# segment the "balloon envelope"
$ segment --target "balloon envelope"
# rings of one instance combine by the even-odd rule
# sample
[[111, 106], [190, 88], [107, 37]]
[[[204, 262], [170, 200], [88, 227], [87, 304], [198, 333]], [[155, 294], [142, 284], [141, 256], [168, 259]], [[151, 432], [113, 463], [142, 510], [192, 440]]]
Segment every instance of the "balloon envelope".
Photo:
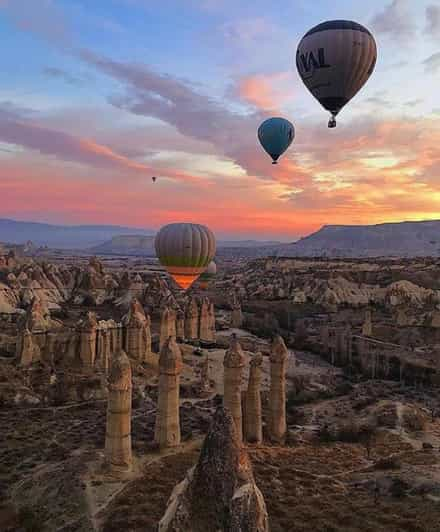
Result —
[[266, 120], [261, 124], [258, 130], [258, 138], [264, 150], [270, 155], [273, 160], [274, 165], [278, 159], [287, 149], [293, 141], [295, 134], [294, 125], [285, 119], [280, 117], [274, 117]]
[[188, 289], [191, 285], [200, 275], [205, 270], [215, 254], [216, 248], [216, 244], [214, 235], [206, 226], [189, 223], [172, 223], [161, 228], [155, 239], [155, 249], [160, 262], [167, 270], [179, 286], [184, 289]]
[[322, 106], [332, 114], [331, 127], [336, 125], [334, 118], [339, 112], [356, 94], [364, 85], [374, 70], [377, 58], [377, 47], [373, 36], [367, 28], [355, 22], [344, 20], [335, 20], [322, 23], [309, 30], [300, 41], [296, 54], [296, 63], [298, 72], [305, 85]]
[[217, 267], [215, 262], [211, 261], [205, 271], [200, 275], [199, 279], [201, 288], [207, 289], [209, 282], [213, 280], [215, 278], [217, 271]]

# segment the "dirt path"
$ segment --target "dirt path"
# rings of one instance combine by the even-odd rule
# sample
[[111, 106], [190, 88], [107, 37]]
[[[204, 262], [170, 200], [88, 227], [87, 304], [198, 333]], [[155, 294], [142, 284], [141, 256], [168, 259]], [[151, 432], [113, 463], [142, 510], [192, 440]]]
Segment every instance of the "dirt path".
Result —
[[[139, 459], [135, 459], [134, 471], [126, 476], [124, 479], [119, 479], [110, 475], [103, 474], [96, 470], [97, 464], [91, 464], [90, 471], [88, 477], [84, 479], [85, 489], [89, 512], [89, 516], [95, 531], [99, 531], [102, 524], [105, 512], [114, 499], [118, 497], [124, 490], [128, 489], [131, 483], [143, 476], [150, 465], [172, 455], [189, 452], [200, 448], [205, 438], [201, 437], [183, 443], [177, 448], [171, 448], [164, 451], [159, 454], [151, 452], [144, 455]], [[101, 484], [96, 488], [96, 482]]]

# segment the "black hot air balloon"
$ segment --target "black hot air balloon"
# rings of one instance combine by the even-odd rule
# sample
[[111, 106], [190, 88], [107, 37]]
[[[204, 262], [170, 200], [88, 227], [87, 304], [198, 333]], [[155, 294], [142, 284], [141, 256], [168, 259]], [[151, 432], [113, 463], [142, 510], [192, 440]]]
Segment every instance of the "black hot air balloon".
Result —
[[299, 74], [307, 88], [326, 110], [331, 113], [329, 127], [336, 127], [336, 115], [357, 93], [364, 85], [374, 70], [377, 58], [377, 48], [373, 35], [362, 25], [352, 21], [342, 20], [334, 20], [321, 23], [308, 31], [300, 41], [296, 54], [296, 63]]

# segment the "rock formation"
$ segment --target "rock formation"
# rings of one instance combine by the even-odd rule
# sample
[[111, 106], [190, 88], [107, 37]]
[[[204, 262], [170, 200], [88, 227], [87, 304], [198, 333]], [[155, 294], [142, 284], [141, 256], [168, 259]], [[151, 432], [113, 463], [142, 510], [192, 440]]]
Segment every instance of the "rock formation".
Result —
[[20, 333], [17, 344], [16, 356], [19, 363], [21, 367], [26, 367], [32, 364], [32, 363], [40, 360], [40, 349], [38, 345], [34, 340], [32, 334], [26, 326]]
[[150, 309], [152, 311], [157, 308], [162, 308], [165, 306], [171, 306], [176, 307], [177, 303], [175, 298], [169, 288], [166, 281], [159, 276], [155, 275], [150, 281], [145, 292], [144, 302]]
[[151, 353], [151, 341], [150, 318], [145, 316], [144, 310], [136, 298], [132, 298], [128, 314], [123, 317], [122, 323], [125, 328], [125, 351], [129, 357], [140, 362], [144, 362]]
[[92, 257], [86, 269], [79, 272], [76, 279], [74, 290], [74, 302], [77, 304], [89, 303], [95, 305], [100, 305], [112, 295], [113, 290], [111, 286], [108, 294], [109, 280], [105, 275], [104, 269], [102, 264], [96, 257]]
[[241, 307], [240, 302], [236, 299], [234, 299], [232, 303], [231, 322], [231, 328], [241, 328], [243, 324], [243, 316]]
[[286, 377], [288, 358], [288, 351], [282, 337], [278, 335], [274, 339], [271, 347], [270, 360], [270, 372], [271, 376], [269, 404], [270, 411], [269, 428], [269, 433], [270, 437], [274, 442], [283, 443], [285, 439], [287, 429], [286, 420]]
[[201, 303], [199, 321], [199, 337], [201, 341], [205, 342], [210, 343], [215, 341], [215, 332], [212, 328], [212, 321], [211, 306], [210, 302], [208, 298], [204, 297]]
[[171, 307], [165, 306], [161, 314], [160, 331], [159, 349], [160, 351], [167, 341], [169, 337], [176, 337], [176, 313]]
[[180, 375], [182, 367], [182, 358], [180, 349], [176, 342], [175, 338], [171, 336], [165, 343], [161, 350], [159, 360], [159, 379], [158, 402], [156, 417], [155, 434], [155, 440], [161, 448], [174, 447], [180, 444], [179, 392], [180, 380]]
[[57, 333], [51, 332], [49, 330], [46, 334], [44, 349], [42, 359], [43, 357], [44, 362], [50, 366], [54, 366], [55, 358], [58, 354], [57, 345]]
[[200, 386], [202, 391], [206, 392], [210, 390], [209, 364], [209, 355], [206, 355], [203, 360], [201, 369], [200, 378]]
[[112, 472], [125, 472], [130, 470], [132, 466], [131, 425], [132, 387], [131, 369], [130, 362], [124, 351], [120, 350], [114, 358], [112, 362], [110, 373], [108, 380], [108, 400], [106, 430], [105, 449], [105, 462]]
[[250, 462], [246, 452], [242, 449], [235, 430], [235, 425], [231, 415], [226, 409], [220, 407], [215, 413], [212, 425], [203, 445], [198, 462], [188, 473], [185, 479], [173, 489], [167, 509], [159, 524], [159, 532], [199, 532], [203, 531], [256, 532], [269, 532], [268, 516], [263, 496], [255, 482]]
[[113, 320], [109, 320], [108, 323], [110, 333], [110, 346], [111, 352], [116, 352], [122, 349], [123, 343], [123, 331], [121, 323], [117, 323]]
[[111, 349], [111, 341], [112, 327], [114, 323], [112, 320], [106, 321], [103, 320], [98, 323], [97, 339], [97, 343], [96, 358], [95, 363], [103, 372], [107, 374], [109, 370], [109, 367], [112, 350]]
[[209, 323], [211, 339], [214, 343], [216, 340], [216, 320], [214, 303], [211, 302], [209, 306], [208, 314], [209, 318]]
[[185, 313], [185, 338], [190, 340], [194, 340], [198, 338], [199, 326], [199, 312], [197, 302], [195, 298], [191, 297], [187, 305]]
[[372, 313], [370, 309], [367, 309], [365, 313], [365, 318], [362, 327], [362, 335], [365, 336], [369, 336], [371, 337], [373, 333], [372, 326]]
[[124, 273], [119, 283], [115, 288], [118, 288], [118, 294], [121, 294], [115, 301], [115, 305], [125, 309], [129, 309], [134, 298], [135, 299], [142, 300], [144, 292], [145, 285], [142, 279], [139, 274], [135, 275], [134, 279], [132, 281], [128, 272], [124, 272]]
[[234, 334], [231, 339], [229, 350], [225, 352], [224, 363], [224, 405], [231, 413], [236, 427], [237, 437], [240, 442], [242, 441], [242, 417], [241, 390], [242, 372], [245, 364], [245, 360], [243, 351], [237, 338]]
[[183, 341], [185, 337], [185, 315], [183, 311], [179, 309], [176, 313], [176, 337], [178, 341]]
[[22, 325], [28, 328], [30, 332], [37, 333], [45, 332], [52, 328], [59, 327], [61, 323], [51, 319], [49, 311], [42, 301], [38, 297], [34, 297], [31, 302], [26, 312]]
[[85, 318], [78, 323], [77, 328], [80, 338], [79, 337], [78, 357], [82, 366], [86, 371], [90, 371], [94, 366], [96, 354], [96, 343], [98, 323], [97, 324], [96, 315], [92, 312], [87, 312]]
[[329, 327], [327, 323], [326, 323], [321, 327], [320, 332], [321, 354], [325, 356], [327, 356], [329, 352]]
[[250, 363], [250, 369], [248, 387], [245, 398], [246, 403], [245, 412], [245, 437], [248, 442], [253, 443], [261, 443], [263, 438], [262, 433], [262, 416], [261, 395], [262, 367], [263, 358], [261, 353], [257, 353], [252, 359]]

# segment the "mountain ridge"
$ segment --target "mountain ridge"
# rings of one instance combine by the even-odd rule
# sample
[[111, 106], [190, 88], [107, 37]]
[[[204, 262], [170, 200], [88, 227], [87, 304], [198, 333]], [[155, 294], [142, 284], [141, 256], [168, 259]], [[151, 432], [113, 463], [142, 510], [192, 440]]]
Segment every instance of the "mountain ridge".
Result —
[[318, 256], [341, 257], [363, 257], [386, 256], [406, 257], [411, 256], [440, 256], [440, 220], [426, 220], [424, 221], [412, 221], [392, 222], [370, 225], [350, 225], [328, 224], [323, 226], [317, 231], [300, 239], [294, 243], [280, 246], [276, 254], [280, 256]]
[[153, 230], [147, 229], [132, 228], [123, 226], [113, 225], [59, 225], [37, 222], [31, 222], [16, 220], [5, 218], [0, 218], [0, 241], [15, 244], [22, 244], [29, 240], [38, 246], [45, 246], [63, 249], [85, 249], [99, 244], [118, 234], [137, 234], [146, 235], [153, 233]]

